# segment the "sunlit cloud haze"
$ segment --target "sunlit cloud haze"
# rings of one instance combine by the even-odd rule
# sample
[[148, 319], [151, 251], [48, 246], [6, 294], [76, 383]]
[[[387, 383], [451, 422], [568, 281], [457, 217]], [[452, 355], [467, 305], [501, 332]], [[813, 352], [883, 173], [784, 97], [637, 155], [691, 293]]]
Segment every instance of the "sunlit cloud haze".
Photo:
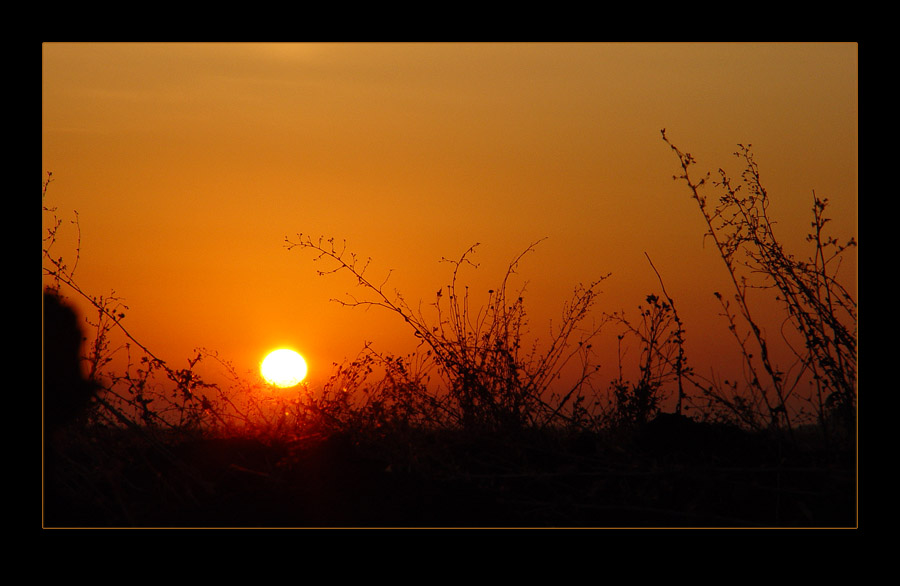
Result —
[[[672, 178], [681, 168], [659, 130], [711, 172], [721, 167], [738, 177], [737, 143], [752, 144], [784, 244], [803, 256], [813, 192], [829, 200], [830, 231], [843, 239], [858, 235], [858, 55], [855, 43], [677, 44], [411, 44], [169, 44], [49, 43], [42, 45], [42, 173], [53, 172], [46, 202], [66, 218], [77, 209], [81, 238], [76, 278], [90, 294], [121, 296], [129, 308], [124, 324], [154, 354], [178, 367], [200, 346], [217, 352], [242, 372], [253, 372], [266, 351], [286, 345], [302, 351], [309, 364], [311, 385], [328, 377], [332, 364], [354, 356], [367, 341], [386, 352], [412, 352], [417, 342], [396, 314], [344, 307], [329, 300], [360, 291], [348, 275], [317, 276], [326, 266], [304, 251], [284, 248], [285, 238], [300, 233], [337, 238], [364, 259], [377, 283], [392, 269], [386, 288], [399, 290], [411, 305], [427, 304], [448, 280], [450, 268], [441, 257], [456, 258], [477, 241], [478, 269], [465, 272], [473, 302], [484, 302], [512, 258], [534, 241], [547, 237], [519, 266], [533, 336], [542, 338], [576, 285], [612, 273], [602, 286], [597, 312], [634, 311], [648, 293], [659, 293], [659, 283], [645, 253], [659, 270], [685, 321], [689, 359], [697, 370], [731, 367], [721, 350], [732, 346], [712, 292], [728, 288], [723, 262], [703, 238], [705, 225], [686, 187]], [[847, 286], [856, 291], [855, 256], [840, 269]], [[614, 375], [614, 331], [610, 329], [605, 367]], [[72, 224], [60, 249], [74, 252]], [[779, 324], [774, 304], [760, 308]]]

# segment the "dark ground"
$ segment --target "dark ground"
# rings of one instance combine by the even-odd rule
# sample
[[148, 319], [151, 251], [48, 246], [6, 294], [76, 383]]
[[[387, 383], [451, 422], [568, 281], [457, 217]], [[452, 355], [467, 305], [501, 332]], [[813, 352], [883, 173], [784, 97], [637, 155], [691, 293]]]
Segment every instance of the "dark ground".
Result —
[[268, 442], [257, 439], [161, 439], [134, 432], [59, 430], [46, 454], [43, 527], [708, 527], [856, 527], [855, 467], [849, 454], [842, 459], [810, 449], [788, 448], [767, 438], [724, 427], [663, 419], [639, 429], [613, 435], [589, 434], [567, 438], [554, 433], [524, 433], [516, 437], [481, 434], [477, 438], [458, 432], [416, 432], [365, 438], [341, 434]]

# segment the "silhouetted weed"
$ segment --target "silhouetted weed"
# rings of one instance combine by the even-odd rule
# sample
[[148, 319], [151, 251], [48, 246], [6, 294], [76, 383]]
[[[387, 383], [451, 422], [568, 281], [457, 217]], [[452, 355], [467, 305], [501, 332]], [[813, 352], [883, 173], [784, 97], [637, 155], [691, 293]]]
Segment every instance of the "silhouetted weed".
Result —
[[[740, 185], [735, 185], [723, 169], [719, 169], [719, 180], [712, 181], [709, 174], [697, 181], [690, 175], [696, 160], [670, 143], [663, 129], [662, 137], [678, 157], [683, 173], [677, 177], [687, 185], [706, 223], [706, 235], [714, 244], [734, 288], [731, 296], [715, 292], [744, 363], [745, 377], [740, 385], [697, 384], [707, 399], [731, 412], [741, 423], [758, 428], [771, 426], [785, 429], [791, 434], [800, 411], [794, 405], [798, 398], [810, 405], [823, 429], [829, 437], [836, 432], [846, 437], [854, 433], [856, 412], [856, 343], [857, 303], [837, 277], [843, 252], [857, 244], [852, 237], [846, 244], [824, 233], [826, 201], [812, 192], [813, 231], [805, 239], [814, 246], [808, 259], [798, 259], [788, 253], [776, 237], [773, 222], [768, 216], [769, 198], [749, 145], [741, 145], [735, 154], [745, 165]], [[787, 326], [791, 327], [801, 343], [790, 346], [797, 360], [790, 367], [778, 366], [772, 357], [770, 340], [754, 314], [753, 294], [764, 290], [772, 291], [785, 310]], [[710, 184], [718, 191], [718, 198], [709, 198], [704, 191]], [[805, 382], [811, 386], [812, 392], [804, 396], [800, 385]]]

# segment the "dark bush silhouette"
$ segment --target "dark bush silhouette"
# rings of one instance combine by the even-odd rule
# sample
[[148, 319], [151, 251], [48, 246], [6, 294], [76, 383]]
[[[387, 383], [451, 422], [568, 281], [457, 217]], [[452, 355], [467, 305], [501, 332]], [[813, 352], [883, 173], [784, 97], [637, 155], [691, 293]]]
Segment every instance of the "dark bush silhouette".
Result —
[[49, 290], [43, 294], [43, 401], [45, 434], [49, 436], [59, 429], [74, 422], [86, 413], [98, 387], [92, 382], [84, 379], [81, 369], [81, 345], [84, 339], [76, 312], [62, 301], [56, 293]]
[[760, 464], [760, 460], [767, 452], [769, 443], [765, 434], [742, 429], [731, 425], [699, 421], [683, 415], [668, 413], [659, 413], [656, 417], [641, 427], [637, 435], [636, 447], [643, 452], [656, 457], [666, 458], [669, 462], [689, 462], [728, 465]]
[[43, 463], [43, 511], [45, 524], [78, 525], [91, 523], [97, 512], [82, 505], [82, 501], [71, 490], [73, 460], [67, 452], [71, 441], [66, 435], [68, 430], [85, 421], [98, 386], [81, 375], [81, 346], [84, 340], [76, 312], [61, 299], [56, 292], [48, 289], [43, 295], [43, 338], [42, 342], [43, 376], [43, 428], [44, 440]]

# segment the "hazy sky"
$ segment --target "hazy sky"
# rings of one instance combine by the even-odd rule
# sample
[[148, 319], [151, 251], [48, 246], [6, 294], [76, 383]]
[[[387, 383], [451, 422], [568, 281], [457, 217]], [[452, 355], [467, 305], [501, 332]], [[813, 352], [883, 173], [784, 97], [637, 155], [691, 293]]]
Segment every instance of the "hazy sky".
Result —
[[[679, 162], [660, 137], [660, 128], [707, 171], [723, 167], [738, 176], [737, 143], [752, 143], [784, 242], [802, 255], [813, 191], [830, 200], [831, 230], [842, 238], [858, 235], [858, 54], [853, 44], [175, 44], [50, 43], [42, 45], [42, 172], [54, 173], [46, 204], [78, 212], [82, 241], [76, 280], [93, 295], [117, 293], [130, 307], [125, 323], [138, 340], [179, 369], [197, 346], [217, 351], [242, 371], [253, 371], [267, 350], [289, 345], [308, 356], [311, 382], [329, 376], [331, 363], [353, 357], [367, 340], [386, 352], [411, 350], [415, 343], [393, 314], [344, 308], [328, 300], [356, 290], [354, 281], [342, 276], [319, 277], [309, 254], [284, 249], [284, 237], [301, 233], [346, 239], [351, 250], [371, 259], [373, 277], [394, 269], [389, 282], [411, 300], [431, 301], [450, 273], [441, 257], [456, 257], [478, 241], [472, 291], [497, 284], [507, 263], [533, 241], [548, 237], [520, 266], [533, 333], [540, 338], [575, 286], [610, 272], [598, 311], [632, 310], [660, 286], [643, 253], [658, 267], [687, 324], [689, 357], [700, 371], [716, 365], [716, 348], [729, 344], [712, 291], [725, 288], [725, 268], [709, 246], [703, 247], [703, 221], [685, 186], [672, 180]], [[856, 265], [843, 268], [849, 284], [855, 285]]]

